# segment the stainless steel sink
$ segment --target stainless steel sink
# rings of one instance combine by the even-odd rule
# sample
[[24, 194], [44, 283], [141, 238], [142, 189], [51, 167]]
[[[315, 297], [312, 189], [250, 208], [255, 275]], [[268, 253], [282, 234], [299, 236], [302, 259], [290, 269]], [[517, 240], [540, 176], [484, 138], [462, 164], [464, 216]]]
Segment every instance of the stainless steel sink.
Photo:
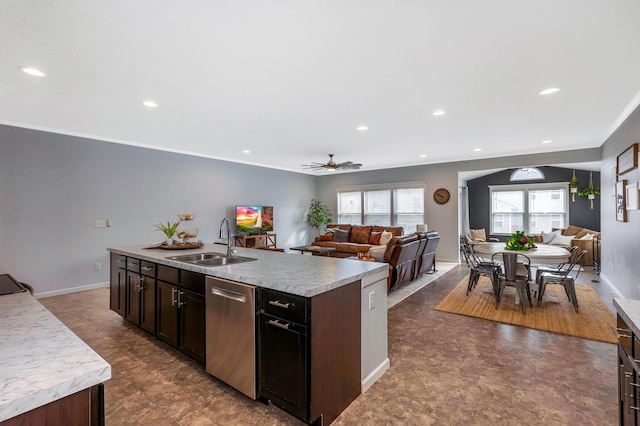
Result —
[[230, 257], [220, 253], [211, 252], [205, 253], [182, 255], [166, 257], [168, 259], [208, 267], [221, 266], [257, 260], [257, 259], [239, 256]]

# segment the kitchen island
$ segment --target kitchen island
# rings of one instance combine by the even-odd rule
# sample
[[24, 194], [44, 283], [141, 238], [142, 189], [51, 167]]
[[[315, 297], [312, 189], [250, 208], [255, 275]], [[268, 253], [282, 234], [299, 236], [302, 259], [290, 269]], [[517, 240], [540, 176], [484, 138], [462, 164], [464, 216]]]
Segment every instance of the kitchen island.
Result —
[[53, 424], [94, 424], [102, 409], [100, 403], [101, 383], [111, 378], [111, 366], [27, 292], [0, 295], [0, 385], [0, 424], [44, 424], [44, 419]]
[[[258, 356], [258, 399], [270, 401], [309, 423], [329, 424], [362, 392], [366, 391], [389, 367], [387, 343], [386, 281], [388, 274], [388, 264], [312, 256], [303, 256], [255, 249], [237, 248], [237, 256], [255, 259], [247, 262], [211, 267], [172, 260], [171, 256], [204, 253], [226, 253], [226, 245], [208, 244], [196, 250], [170, 250], [140, 246], [109, 248], [112, 257], [111, 278], [111, 309], [195, 359], [204, 364], [204, 334], [197, 329], [216, 326], [204, 323], [204, 279], [208, 277], [256, 286], [259, 302], [254, 309], [260, 323], [256, 340]], [[291, 359], [297, 363], [285, 377], [274, 378], [272, 365], [277, 365], [279, 356], [286, 357], [292, 354], [273, 342], [277, 338], [277, 329], [302, 330], [296, 339], [286, 337], [288, 343], [296, 342], [300, 346], [294, 350], [301, 355]], [[280, 303], [302, 309], [290, 318], [273, 311]], [[178, 312], [167, 315], [166, 310], [175, 308]], [[168, 338], [174, 328], [178, 330], [175, 337]], [[299, 377], [302, 382], [291, 381], [291, 377]], [[169, 326], [167, 318], [177, 319]], [[275, 299], [266, 302], [267, 296]]]

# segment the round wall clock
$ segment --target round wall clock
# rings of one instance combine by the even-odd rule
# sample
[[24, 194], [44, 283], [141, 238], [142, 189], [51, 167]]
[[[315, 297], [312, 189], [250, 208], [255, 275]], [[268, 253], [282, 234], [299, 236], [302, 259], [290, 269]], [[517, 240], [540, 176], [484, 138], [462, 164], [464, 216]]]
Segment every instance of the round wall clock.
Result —
[[435, 202], [439, 204], [446, 204], [450, 199], [450, 194], [448, 190], [444, 188], [439, 188], [434, 192], [433, 197]]

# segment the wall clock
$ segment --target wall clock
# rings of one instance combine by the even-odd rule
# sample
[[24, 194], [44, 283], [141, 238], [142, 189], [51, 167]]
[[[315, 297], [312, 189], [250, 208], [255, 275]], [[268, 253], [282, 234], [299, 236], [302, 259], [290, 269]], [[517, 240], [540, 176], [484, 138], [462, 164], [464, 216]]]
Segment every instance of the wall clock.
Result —
[[440, 188], [435, 191], [433, 195], [434, 201], [439, 204], [446, 204], [450, 199], [450, 194], [448, 190], [444, 188]]

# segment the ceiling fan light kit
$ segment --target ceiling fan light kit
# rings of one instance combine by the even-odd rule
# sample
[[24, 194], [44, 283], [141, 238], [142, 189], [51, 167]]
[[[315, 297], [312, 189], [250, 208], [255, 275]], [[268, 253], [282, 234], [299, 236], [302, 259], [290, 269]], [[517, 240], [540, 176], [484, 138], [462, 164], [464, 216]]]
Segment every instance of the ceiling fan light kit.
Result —
[[313, 162], [310, 164], [301, 166], [305, 169], [315, 170], [313, 171], [324, 169], [328, 171], [335, 171], [339, 169], [356, 170], [363, 166], [359, 163], [354, 163], [350, 161], [340, 163], [336, 163], [333, 159], [334, 154], [329, 154], [330, 159], [328, 163], [321, 163]]

